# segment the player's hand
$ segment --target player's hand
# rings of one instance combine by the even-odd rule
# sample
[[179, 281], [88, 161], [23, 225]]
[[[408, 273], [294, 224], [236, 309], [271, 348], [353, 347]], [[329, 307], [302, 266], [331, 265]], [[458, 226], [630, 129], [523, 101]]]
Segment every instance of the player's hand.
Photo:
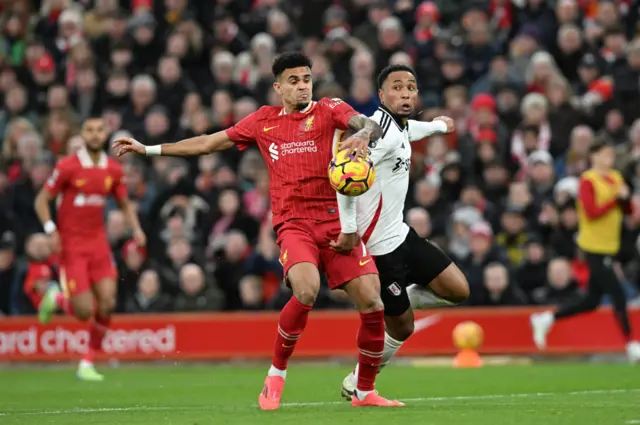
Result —
[[449, 117], [445, 116], [439, 116], [433, 119], [433, 121], [441, 121], [445, 123], [447, 127], [447, 133], [452, 133], [455, 129], [455, 124], [453, 119]]
[[346, 233], [340, 233], [337, 241], [329, 241], [330, 248], [337, 252], [344, 254], [348, 254], [352, 251], [354, 247], [360, 243], [360, 236], [356, 233], [344, 234]]
[[135, 242], [138, 247], [145, 247], [146, 245], [146, 236], [144, 232], [140, 229], [136, 229], [133, 233], [133, 238]]
[[55, 253], [59, 253], [61, 249], [61, 242], [60, 237], [58, 231], [53, 231], [53, 232], [49, 234], [52, 252]]
[[118, 138], [113, 142], [112, 147], [116, 153], [117, 157], [120, 157], [129, 152], [136, 154], [136, 155], [145, 156], [146, 153], [145, 146], [136, 140], [132, 138]]
[[618, 187], [617, 194], [617, 198], [623, 200], [625, 200], [629, 198], [630, 194], [630, 190], [628, 186], [624, 183], [623, 183]]
[[368, 156], [369, 133], [368, 133], [361, 130], [356, 133], [340, 143], [339, 148], [340, 151], [347, 150], [354, 156], [364, 158]]

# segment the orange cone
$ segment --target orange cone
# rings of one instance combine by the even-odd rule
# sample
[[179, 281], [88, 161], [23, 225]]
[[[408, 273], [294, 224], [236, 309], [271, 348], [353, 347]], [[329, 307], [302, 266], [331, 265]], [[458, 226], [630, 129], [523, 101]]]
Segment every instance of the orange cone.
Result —
[[453, 361], [453, 367], [460, 368], [477, 368], [483, 366], [483, 361], [479, 355], [476, 350], [468, 348], [461, 350], [456, 356]]

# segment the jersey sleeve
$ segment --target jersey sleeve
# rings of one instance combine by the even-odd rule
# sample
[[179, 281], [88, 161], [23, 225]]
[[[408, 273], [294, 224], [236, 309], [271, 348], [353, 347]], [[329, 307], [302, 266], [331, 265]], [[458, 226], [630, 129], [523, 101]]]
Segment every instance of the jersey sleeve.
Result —
[[408, 120], [408, 125], [409, 141], [414, 142], [422, 140], [427, 137], [431, 136], [435, 134], [443, 134], [447, 132], [447, 126], [445, 122], [440, 120], [435, 120], [431, 122], [425, 122], [413, 120]]
[[344, 130], [349, 129], [348, 120], [359, 113], [353, 109], [350, 105], [338, 98], [329, 99], [324, 97], [320, 102], [323, 107], [327, 108], [332, 122], [337, 128]]
[[70, 168], [65, 161], [58, 161], [55, 168], [50, 176], [47, 180], [44, 187], [49, 192], [56, 198], [64, 189], [67, 185], [70, 179]]
[[230, 140], [236, 144], [240, 150], [244, 150], [250, 147], [256, 140], [257, 128], [259, 120], [259, 111], [250, 114], [231, 127], [226, 130], [226, 133]]
[[115, 200], [121, 201], [127, 199], [128, 195], [128, 191], [126, 186], [123, 180], [123, 172], [121, 166], [116, 166], [118, 167], [114, 167], [113, 176], [113, 181], [114, 179], [113, 185], [111, 191], [112, 195], [117, 199]]

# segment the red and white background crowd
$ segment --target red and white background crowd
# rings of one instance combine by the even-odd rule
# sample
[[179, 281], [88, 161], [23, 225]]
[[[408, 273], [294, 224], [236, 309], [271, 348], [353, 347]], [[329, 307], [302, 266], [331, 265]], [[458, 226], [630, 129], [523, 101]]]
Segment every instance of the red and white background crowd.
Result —
[[[467, 304], [487, 306], [554, 304], [580, 293], [589, 273], [575, 247], [577, 178], [588, 166], [588, 149], [593, 140], [605, 139], [616, 145], [618, 164], [640, 205], [640, 0], [474, 0], [421, 2], [416, 0], [80, 0], [6, 0], [0, 3], [0, 314], [33, 314], [23, 290], [28, 263], [45, 260], [47, 238], [33, 238], [42, 231], [32, 204], [57, 159], [82, 147], [78, 125], [90, 114], [102, 114], [113, 138], [127, 135], [151, 145], [225, 129], [264, 104], [280, 104], [272, 88], [271, 61], [277, 53], [299, 49], [312, 57], [315, 97], [341, 97], [362, 114], [371, 115], [378, 106], [375, 75], [388, 64], [408, 64], [416, 70], [420, 87], [419, 120], [447, 114], [455, 120], [457, 130], [453, 135], [432, 137], [414, 146], [410, 195], [406, 203], [406, 218], [421, 236], [432, 239], [451, 255], [470, 280], [472, 295]], [[126, 185], [150, 240], [145, 250], [132, 243], [123, 217], [113, 204], [106, 213], [106, 226], [120, 274], [117, 311], [129, 313], [277, 309], [289, 300], [270, 223], [268, 177], [258, 151], [233, 151], [192, 159], [123, 157]], [[640, 285], [640, 264], [636, 247], [640, 224], [640, 213], [625, 218], [623, 245], [616, 266], [632, 298]], [[351, 308], [341, 293], [322, 290], [317, 308]]]

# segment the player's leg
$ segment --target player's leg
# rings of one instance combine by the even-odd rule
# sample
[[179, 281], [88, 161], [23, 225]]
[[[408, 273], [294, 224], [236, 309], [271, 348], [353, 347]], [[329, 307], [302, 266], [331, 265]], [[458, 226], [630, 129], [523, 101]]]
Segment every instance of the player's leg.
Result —
[[59, 274], [61, 291], [57, 286], [53, 285], [48, 288], [38, 308], [38, 314], [40, 322], [44, 324], [48, 323], [57, 310], [59, 310], [82, 321], [87, 321], [94, 316], [94, 299], [90, 290], [88, 264], [88, 260], [79, 255], [75, 256], [62, 254], [59, 270]]
[[404, 243], [408, 248], [407, 265], [409, 269], [408, 281], [414, 284], [407, 289], [412, 308], [424, 308], [457, 304], [466, 300], [470, 293], [468, 281], [462, 272], [442, 250], [431, 242], [422, 238], [411, 228]]
[[587, 292], [581, 296], [560, 305], [555, 313], [549, 310], [539, 313], [532, 314], [530, 318], [530, 323], [532, 328], [534, 341], [538, 348], [542, 349], [546, 348], [546, 341], [548, 334], [551, 330], [555, 321], [560, 320], [580, 314], [595, 310], [599, 305], [604, 294], [606, 285], [610, 285], [611, 276], [606, 269], [611, 268], [611, 257], [593, 254], [586, 254], [586, 259], [590, 273]]
[[320, 277], [318, 269], [319, 257], [318, 247], [302, 221], [299, 220], [295, 223], [285, 223], [278, 233], [278, 243], [281, 249], [280, 260], [284, 268], [286, 282], [292, 289], [293, 295], [280, 313], [272, 363], [265, 381], [263, 390], [259, 397], [260, 407], [264, 410], [273, 410], [278, 408], [284, 386], [288, 361], [294, 351], [297, 342], [306, 326], [308, 317], [317, 296], [320, 286]]
[[96, 356], [102, 349], [102, 343], [110, 327], [112, 314], [115, 309], [117, 286], [117, 272], [110, 252], [105, 249], [97, 252], [92, 257], [90, 263], [90, 280], [93, 284], [91, 289], [95, 300], [95, 309], [90, 326], [88, 350], [79, 365], [77, 375], [80, 379], [90, 381], [101, 381], [105, 378], [95, 370], [95, 362]]
[[377, 394], [374, 390], [374, 384], [381, 361], [384, 348], [384, 307], [380, 294], [380, 284], [375, 264], [363, 244], [354, 249], [351, 254], [347, 255], [338, 254], [327, 247], [321, 250], [322, 261], [327, 273], [329, 285], [331, 289], [341, 288], [345, 290], [356, 306], [360, 314], [361, 322], [357, 338], [357, 343], [359, 352], [358, 361], [358, 374], [356, 388], [352, 401], [352, 406], [402, 406], [402, 403], [385, 399]]
[[[392, 252], [375, 258], [375, 263], [378, 269], [381, 288], [380, 291], [381, 299], [384, 305], [384, 319], [386, 329], [384, 339], [384, 345], [380, 368], [384, 367], [401, 347], [403, 342], [413, 333], [414, 326], [413, 319], [413, 313], [406, 290], [408, 271], [407, 262], [409, 249], [408, 244], [404, 243]], [[359, 373], [359, 365], [343, 380], [341, 395], [350, 401], [355, 390]]]

